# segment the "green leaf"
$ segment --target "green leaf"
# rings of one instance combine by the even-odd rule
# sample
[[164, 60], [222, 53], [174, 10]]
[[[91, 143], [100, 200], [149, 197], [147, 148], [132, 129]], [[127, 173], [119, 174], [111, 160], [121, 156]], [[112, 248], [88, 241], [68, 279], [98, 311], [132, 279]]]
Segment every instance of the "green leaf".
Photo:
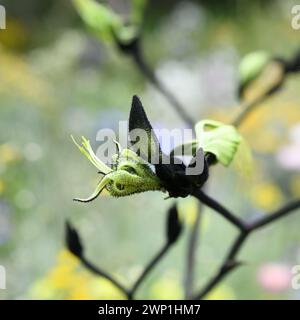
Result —
[[202, 147], [205, 152], [209, 152], [215, 155], [218, 161], [225, 166], [229, 165], [233, 159], [235, 155], [242, 138], [234, 126], [224, 124], [220, 122], [211, 120], [204, 120], [197, 123], [195, 127], [196, 135], [198, 144], [198, 148]]
[[130, 15], [129, 24], [123, 24], [121, 28], [119, 28], [117, 35], [119, 40], [124, 44], [129, 43], [138, 37], [143, 22], [144, 12], [145, 6], [147, 2], [147, 0], [131, 0], [131, 11]]
[[94, 0], [72, 0], [79, 14], [88, 27], [103, 41], [113, 41], [114, 37], [114, 34], [118, 34], [123, 25], [121, 17], [115, 13], [107, 6], [99, 3]]
[[123, 25], [120, 29], [119, 27], [117, 34], [116, 32], [117, 38], [122, 44], [126, 44], [131, 42], [133, 40], [138, 36], [139, 29], [138, 26], [130, 24], [131, 25]]
[[133, 0], [131, 1], [132, 3], [131, 20], [133, 24], [137, 25], [141, 25], [143, 18], [144, 10], [147, 3], [147, 0]]
[[256, 78], [257, 78], [266, 65], [270, 60], [270, 55], [267, 53], [263, 51], [255, 51], [257, 52], [252, 52], [246, 55], [242, 60], [239, 66], [239, 72], [240, 84], [243, 88], [244, 87], [250, 82]]

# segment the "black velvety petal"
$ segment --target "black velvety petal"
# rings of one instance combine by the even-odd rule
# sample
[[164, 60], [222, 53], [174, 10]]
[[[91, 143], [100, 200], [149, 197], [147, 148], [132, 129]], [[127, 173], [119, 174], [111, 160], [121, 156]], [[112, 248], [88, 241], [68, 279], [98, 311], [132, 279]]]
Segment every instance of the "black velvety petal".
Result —
[[[156, 174], [161, 181], [162, 185], [168, 192], [170, 197], [185, 197], [192, 193], [195, 188], [201, 187], [206, 181], [208, 177], [208, 163], [202, 151], [198, 150], [190, 165], [191, 169], [196, 161], [201, 164], [201, 170], [195, 174], [189, 175], [187, 168], [182, 161], [174, 161], [177, 160], [174, 155], [167, 156], [163, 153], [160, 147], [159, 142], [153, 130], [140, 100], [137, 96], [133, 96], [131, 109], [129, 119], [129, 136], [132, 150], [133, 150], [147, 161], [154, 165]], [[142, 129], [142, 133], [138, 131]]]
[[182, 163], [175, 163], [174, 159], [169, 159], [171, 160], [169, 164], [159, 164], [155, 165], [155, 171], [157, 175], [161, 181], [163, 186], [169, 193], [170, 197], [185, 197], [189, 195], [192, 189], [191, 179], [186, 174], [186, 166]]
[[194, 175], [187, 174], [187, 167], [183, 163], [179, 164], [175, 163], [171, 160], [171, 164], [161, 164], [155, 165], [156, 174], [162, 182], [163, 187], [168, 191], [170, 197], [185, 197], [191, 194], [197, 188], [201, 188], [207, 180], [209, 175], [209, 165], [207, 160], [207, 156], [205, 156], [204, 161], [203, 168], [202, 172]]
[[[130, 112], [129, 121], [129, 133], [131, 148], [135, 151], [142, 157], [150, 163], [157, 162], [162, 156], [162, 152], [158, 140], [148, 119], [144, 109], [140, 100], [135, 94], [132, 100], [132, 104]], [[139, 135], [139, 131], [136, 129], [143, 130], [144, 135], [142, 136]]]

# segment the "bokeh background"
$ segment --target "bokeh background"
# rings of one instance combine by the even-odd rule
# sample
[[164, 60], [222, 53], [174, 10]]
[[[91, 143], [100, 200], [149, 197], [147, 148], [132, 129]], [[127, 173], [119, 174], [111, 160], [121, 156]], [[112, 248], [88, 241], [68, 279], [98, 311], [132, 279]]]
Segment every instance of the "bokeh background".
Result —
[[[0, 263], [7, 269], [7, 290], [0, 290], [0, 299], [83, 299], [122, 298], [121, 294], [105, 280], [94, 277], [80, 267], [77, 260], [64, 249], [64, 221], [69, 218], [81, 233], [89, 258], [114, 274], [126, 284], [132, 283], [152, 254], [156, 253], [164, 241], [166, 211], [173, 200], [164, 200], [161, 193], [147, 193], [121, 199], [102, 197], [89, 204], [74, 203], [71, 198], [88, 195], [93, 190], [97, 177], [89, 163], [78, 151], [70, 139], [70, 134], [89, 137], [94, 147], [98, 146], [95, 140], [97, 130], [101, 128], [118, 128], [118, 120], [127, 120], [132, 94], [139, 94], [155, 127], [185, 127], [165, 99], [150, 85], [135, 67], [130, 58], [123, 55], [112, 45], [102, 43], [86, 29], [70, 1], [66, 0], [1, 0], [7, 11], [7, 30], [0, 30]], [[146, 10], [143, 37], [143, 44], [146, 56], [158, 76], [182, 103], [194, 119], [212, 118], [230, 122], [239, 111], [237, 96], [239, 62], [244, 55], [252, 51], [263, 50], [275, 55], [290, 57], [300, 46], [300, 32], [291, 28], [291, 8], [297, 1], [203, 1], [149, 1]], [[228, 169], [218, 166], [213, 169], [208, 189], [209, 193], [244, 218], [251, 218], [277, 208], [283, 202], [300, 196], [300, 74], [288, 78], [283, 89], [249, 117], [241, 129], [253, 152], [252, 171], [241, 157]], [[207, 297], [213, 299], [299, 299], [300, 292], [291, 288], [291, 267], [300, 263], [300, 210], [294, 214], [251, 236], [239, 257], [246, 264], [233, 273]], [[185, 224], [185, 231], [177, 245], [147, 279], [138, 294], [139, 299], [181, 298], [188, 234], [195, 220], [197, 205], [193, 199], [179, 200], [181, 216]], [[196, 287], [204, 283], [218, 266], [236, 232], [228, 223], [208, 209], [203, 209], [199, 245], [197, 250]], [[122, 12], [127, 5], [126, 1], [107, 1], [115, 10]]]

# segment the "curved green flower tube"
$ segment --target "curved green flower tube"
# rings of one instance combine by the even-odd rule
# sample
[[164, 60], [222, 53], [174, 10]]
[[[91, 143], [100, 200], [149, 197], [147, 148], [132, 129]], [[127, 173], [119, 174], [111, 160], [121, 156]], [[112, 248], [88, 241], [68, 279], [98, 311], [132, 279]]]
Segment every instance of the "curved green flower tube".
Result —
[[[124, 149], [119, 153], [113, 156], [114, 163], [111, 168], [101, 161], [95, 154], [91, 147], [89, 142], [86, 138], [82, 137], [82, 142], [80, 146], [72, 136], [73, 141], [79, 149], [102, 174], [104, 175], [91, 196], [84, 199], [80, 198], [76, 198], [73, 200], [81, 202], [89, 202], [97, 198], [105, 188], [111, 196], [118, 197], [126, 196], [147, 191], [152, 191], [159, 190], [164, 191], [158, 178], [151, 169], [148, 163], [131, 150], [127, 149]], [[120, 145], [116, 142], [118, 146]]]

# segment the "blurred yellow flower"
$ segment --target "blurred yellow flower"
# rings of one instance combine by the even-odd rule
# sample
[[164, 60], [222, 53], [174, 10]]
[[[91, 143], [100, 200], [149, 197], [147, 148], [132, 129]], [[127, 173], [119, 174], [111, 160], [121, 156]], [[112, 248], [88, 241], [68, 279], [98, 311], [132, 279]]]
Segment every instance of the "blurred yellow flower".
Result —
[[195, 199], [191, 197], [187, 198], [184, 198], [179, 200], [178, 205], [179, 214], [181, 219], [182, 219], [189, 225], [193, 225], [196, 219], [196, 217], [198, 209], [198, 201]]
[[[251, 150], [264, 154], [273, 153], [277, 151], [279, 146], [283, 145], [286, 141], [285, 134], [292, 125], [299, 123], [300, 115], [300, 110], [298, 102], [296, 99], [291, 98], [291, 94], [289, 91], [280, 93], [280, 95], [276, 97], [276, 100], [267, 100], [247, 116], [247, 117], [240, 127], [239, 130], [242, 135], [250, 146]], [[233, 107], [231, 113], [220, 109], [209, 114], [208, 117], [221, 121], [230, 123], [242, 110], [241, 106], [240, 108]]]
[[283, 199], [283, 196], [279, 187], [275, 184], [271, 182], [260, 182], [262, 183], [255, 184], [251, 192], [251, 197], [254, 204], [258, 207], [263, 210], [268, 211], [275, 209], [279, 206]]
[[261, 153], [272, 153], [277, 151], [278, 147], [286, 142], [283, 133], [284, 132], [288, 132], [288, 128], [299, 121], [300, 117], [300, 112], [298, 104], [293, 102], [287, 97], [283, 95], [278, 103], [266, 103], [258, 108], [252, 113], [247, 118], [241, 127], [241, 132], [249, 143], [252, 149]]
[[12, 162], [14, 162], [20, 159], [21, 155], [20, 154], [16, 149], [16, 148], [11, 145], [7, 143], [0, 145], [0, 163], [4, 164], [8, 164]]
[[27, 45], [29, 37], [28, 38], [28, 33], [26, 29], [26, 25], [17, 20], [8, 18], [6, 21], [6, 30], [1, 32], [0, 33], [0, 43], [4, 46], [10, 49], [21, 49], [25, 47]]
[[56, 265], [41, 279], [34, 284], [29, 293], [30, 296], [35, 299], [64, 299], [68, 300], [101, 299], [124, 299], [123, 294], [113, 285], [106, 279], [94, 276], [80, 266], [80, 261], [68, 251], [64, 250], [59, 253]]
[[223, 284], [224, 285], [221, 285], [216, 288], [207, 295], [205, 299], [208, 300], [233, 300], [236, 298], [233, 290], [228, 286]]
[[103, 300], [107, 299], [118, 300], [126, 299], [125, 298], [120, 291], [113, 286], [109, 281], [101, 277], [100, 281], [95, 281], [91, 283], [89, 287], [90, 293], [92, 296], [97, 297], [97, 299]]
[[[178, 201], [178, 209], [180, 217], [181, 220], [188, 226], [193, 226], [196, 220], [198, 210], [201, 210], [201, 213], [205, 211], [206, 207], [204, 206], [200, 207], [199, 205], [199, 201], [197, 199], [190, 197], [186, 198], [183, 198]], [[205, 232], [208, 228], [209, 224], [209, 219], [210, 219], [209, 215], [204, 214], [201, 218], [201, 232]]]
[[12, 92], [14, 93], [13, 97], [20, 97], [23, 99], [27, 99], [32, 102], [37, 104], [39, 106], [50, 106], [54, 105], [54, 95], [51, 94], [51, 89], [48, 83], [47, 83], [37, 75], [33, 69], [22, 56], [16, 55], [9, 52], [0, 47], [0, 58], [2, 62], [2, 71], [0, 74], [0, 93], [6, 94], [10, 97], [12, 97]]
[[291, 192], [294, 197], [300, 197], [300, 175], [298, 174], [299, 175], [295, 175], [291, 177], [290, 184], [290, 188]]
[[5, 188], [5, 182], [2, 180], [0, 180], [0, 194], [2, 194]]
[[178, 275], [169, 273], [165, 275], [151, 286], [149, 291], [151, 300], [152, 299], [159, 300], [169, 299], [167, 300], [173, 300], [182, 299], [183, 293], [181, 284], [178, 279], [179, 279]]
[[[111, 282], [103, 278], [92, 275], [90, 272], [81, 267], [78, 259], [68, 251], [64, 250], [59, 253], [57, 260], [57, 264], [41, 279], [36, 282], [29, 291], [29, 297], [35, 299], [53, 299], [76, 300], [112, 300], [122, 300], [126, 298]], [[182, 288], [177, 272], [168, 272], [151, 286], [148, 292], [151, 299], [181, 299], [183, 295]]]

